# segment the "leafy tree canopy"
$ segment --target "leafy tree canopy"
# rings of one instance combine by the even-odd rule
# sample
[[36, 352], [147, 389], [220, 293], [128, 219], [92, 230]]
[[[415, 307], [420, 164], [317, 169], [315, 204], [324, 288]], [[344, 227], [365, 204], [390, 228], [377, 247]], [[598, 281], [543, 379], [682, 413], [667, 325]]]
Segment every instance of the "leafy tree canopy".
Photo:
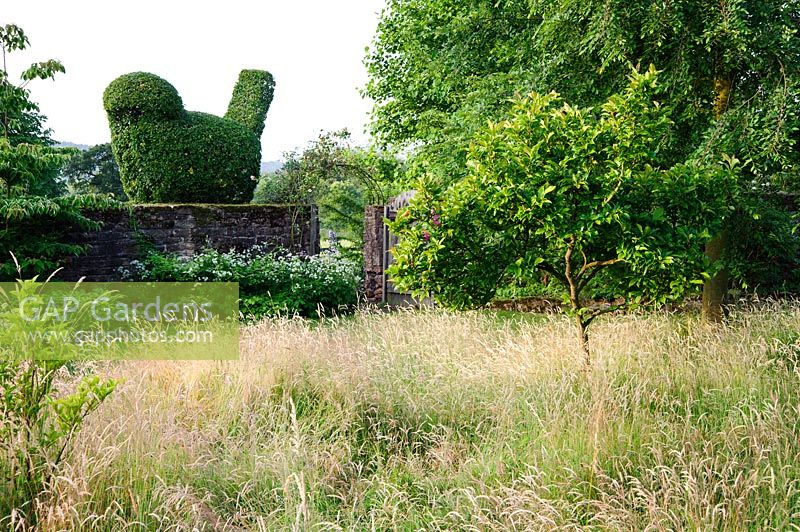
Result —
[[682, 2], [615, 2], [563, 0], [554, 2], [531, 0], [531, 7], [543, 21], [534, 43], [539, 48], [541, 84], [559, 89], [570, 101], [591, 103], [620, 88], [631, 65], [656, 64], [662, 71], [661, 80], [673, 109], [672, 160], [683, 160], [689, 157], [718, 161], [725, 154], [738, 156], [752, 175], [767, 180], [797, 164], [798, 120], [797, 108], [800, 98], [800, 2], [793, 0], [778, 2], [735, 0], [694, 0]]
[[421, 170], [439, 172], [445, 180], [465, 174], [463, 164], [471, 134], [484, 125], [487, 118], [500, 116], [507, 108], [510, 97], [533, 90], [535, 78], [530, 67], [536, 60], [536, 52], [529, 44], [540, 22], [530, 11], [528, 0], [497, 1], [493, 0], [390, 0], [381, 18], [373, 46], [365, 60], [371, 79], [363, 92], [375, 101], [373, 133], [384, 146], [413, 147], [422, 155], [414, 160], [423, 163]]
[[65, 72], [63, 65], [57, 60], [49, 60], [32, 64], [22, 72], [20, 82], [15, 84], [11, 79], [6, 67], [6, 55], [11, 52], [27, 49], [29, 41], [23, 30], [15, 25], [9, 24], [0, 27], [0, 46], [4, 62], [0, 74], [0, 125], [2, 136], [8, 139], [13, 146], [21, 143], [38, 144], [52, 144], [49, 130], [44, 128], [45, 117], [41, 115], [38, 105], [29, 98], [28, 84], [34, 80], [54, 79], [56, 74]]
[[34, 80], [54, 79], [56, 74], [65, 72], [63, 65], [54, 59], [32, 64], [23, 71], [18, 82], [13, 81], [7, 67], [9, 53], [26, 49], [30, 43], [23, 30], [17, 26], [10, 24], [0, 27], [0, 52], [3, 64], [0, 70], [0, 144], [0, 183], [8, 196], [13, 190], [51, 196], [58, 195], [61, 191], [56, 179], [58, 168], [65, 158], [65, 151], [50, 147], [53, 143], [48, 129], [44, 128], [45, 117], [41, 113], [37, 104], [30, 99], [29, 83]]
[[113, 156], [112, 149], [110, 143], [106, 143], [93, 146], [72, 156], [61, 170], [61, 178], [70, 193], [99, 193], [112, 194], [121, 201], [127, 199], [121, 184], [119, 169]]
[[[733, 151], [756, 174], [787, 168], [786, 156], [796, 157], [798, 85], [800, 78], [800, 1], [771, 2], [735, 0], [693, 0], [677, 2], [574, 0], [471, 0], [463, 3], [450, 0], [390, 0], [381, 20], [374, 43], [365, 61], [371, 78], [364, 92], [375, 100], [373, 129], [384, 143], [415, 148], [424, 166], [446, 181], [464, 175], [464, 162], [470, 135], [488, 119], [501, 119], [506, 111], [505, 101], [515, 93], [557, 91], [575, 105], [596, 105], [625, 87], [631, 67], [655, 64], [662, 70], [661, 84], [671, 106], [671, 143], [661, 154], [675, 162], [691, 156]], [[738, 113], [711, 132], [715, 119], [734, 108]]]

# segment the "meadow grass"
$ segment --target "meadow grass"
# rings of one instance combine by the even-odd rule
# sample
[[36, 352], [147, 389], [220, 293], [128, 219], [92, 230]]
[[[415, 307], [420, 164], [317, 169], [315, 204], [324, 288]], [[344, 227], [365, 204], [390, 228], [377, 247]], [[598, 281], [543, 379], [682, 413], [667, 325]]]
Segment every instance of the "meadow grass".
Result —
[[44, 530], [306, 530], [438, 530], [611, 529], [615, 530], [738, 529], [773, 530], [800, 528], [800, 305], [787, 303], [733, 312], [726, 327], [708, 328], [691, 316], [661, 313], [607, 318], [592, 326], [594, 364], [586, 374], [571, 324], [565, 317], [482, 312], [452, 314], [440, 311], [360, 314], [351, 318], [313, 323], [299, 319], [266, 321], [243, 329], [240, 362], [134, 362], [98, 367], [102, 372], [125, 380], [110, 400], [90, 418], [49, 496], [41, 501]]

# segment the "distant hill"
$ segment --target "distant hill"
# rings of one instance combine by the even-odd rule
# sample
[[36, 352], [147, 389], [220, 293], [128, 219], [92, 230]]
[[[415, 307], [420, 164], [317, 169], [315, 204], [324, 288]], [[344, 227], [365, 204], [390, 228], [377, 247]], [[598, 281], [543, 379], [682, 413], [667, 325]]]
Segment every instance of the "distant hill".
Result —
[[273, 172], [280, 170], [283, 166], [283, 162], [279, 161], [262, 161], [260, 170], [261, 174]]
[[74, 143], [70, 142], [56, 142], [56, 146], [59, 147], [67, 147], [76, 148], [83, 151], [87, 150], [90, 146], [90, 145]]

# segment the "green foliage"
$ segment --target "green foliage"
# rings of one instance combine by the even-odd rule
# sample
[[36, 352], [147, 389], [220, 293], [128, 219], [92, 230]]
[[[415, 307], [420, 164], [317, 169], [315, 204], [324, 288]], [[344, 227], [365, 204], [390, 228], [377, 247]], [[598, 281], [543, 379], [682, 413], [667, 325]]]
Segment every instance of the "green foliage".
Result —
[[154, 74], [139, 72], [124, 75], [113, 81], [104, 93], [104, 105], [110, 123], [114, 156], [119, 166], [123, 186], [129, 198], [136, 202], [176, 202], [243, 203], [251, 199], [260, 163], [261, 146], [258, 136], [253, 130], [255, 117], [266, 115], [266, 97], [256, 101], [249, 99], [249, 93], [261, 91], [265, 95], [272, 90], [271, 76], [244, 75], [239, 79], [232, 103], [238, 120], [249, 117], [247, 126], [233, 120], [202, 113], [185, 111], [180, 97], [174, 87]]
[[[789, 132], [791, 121], [782, 120], [787, 110], [772, 96], [785, 91], [788, 83], [797, 82], [800, 74], [800, 4], [795, 0], [783, 2], [697, 0], [690, 2], [655, 3], [647, 1], [634, 1], [611, 5], [600, 0], [581, 2], [574, 0], [545, 1], [533, 0], [530, 8], [543, 19], [535, 42], [543, 83], [560, 91], [570, 100], [583, 104], [592, 103], [623, 86], [631, 65], [655, 63], [663, 70], [661, 82], [670, 96], [674, 124], [672, 154], [685, 158], [703, 141], [705, 134], [721, 114], [731, 111], [747, 115], [760, 125], [745, 136], [738, 130], [739, 141], [754, 148], [761, 144], [760, 134], [770, 131], [778, 137]], [[729, 152], [745, 163], [749, 157]], [[725, 125], [724, 130], [734, 132]]]
[[294, 152], [285, 154], [286, 162], [281, 170], [262, 176], [256, 189], [253, 202], [297, 205], [315, 204], [319, 207], [321, 228], [334, 231], [341, 237], [359, 244], [363, 238], [363, 219], [364, 207], [369, 204], [383, 204], [389, 195], [398, 192], [398, 183], [402, 182], [404, 166], [396, 157], [371, 149], [356, 147], [351, 144], [349, 131], [342, 130], [320, 134], [302, 153]]
[[38, 105], [30, 99], [29, 83], [34, 80], [54, 79], [56, 74], [65, 72], [63, 65], [58, 61], [50, 60], [33, 64], [23, 71], [19, 84], [13, 83], [6, 68], [8, 61], [7, 55], [11, 52], [25, 50], [29, 45], [28, 39], [21, 28], [10, 24], [0, 28], [0, 49], [3, 65], [0, 71], [0, 135], [5, 141], [2, 147], [3, 155], [0, 159], [0, 180], [7, 189], [11, 187], [24, 186], [28, 193], [39, 195], [56, 196], [62, 191], [56, 180], [58, 163], [62, 160], [58, 156], [64, 151], [53, 148], [46, 148], [53, 144], [49, 130], [44, 127], [45, 118], [40, 112]]
[[[672, 163], [685, 161], [704, 140], [715, 123], [717, 81], [730, 88], [720, 106], [721, 111], [738, 109], [750, 118], [751, 134], [741, 135], [742, 129], [730, 136], [754, 149], [763, 146], [768, 154], [784, 138], [794, 137], [791, 112], [798, 107], [785, 90], [797, 81], [800, 67], [800, 3], [796, 0], [781, 2], [703, 0], [657, 3], [646, 0], [612, 3], [601, 0], [470, 0], [466, 2], [391, 0], [382, 14], [374, 42], [365, 60], [370, 78], [364, 92], [375, 101], [373, 128], [379, 139], [392, 146], [415, 147], [413, 160], [445, 183], [457, 180], [466, 173], [465, 161], [471, 135], [488, 120], [501, 120], [508, 109], [504, 102], [516, 93], [557, 91], [575, 105], [597, 105], [626, 86], [631, 67], [658, 64], [672, 123], [668, 144], [661, 153]], [[750, 158], [739, 153], [727, 153], [746, 163]]]
[[[69, 255], [78, 255], [84, 250], [81, 246], [70, 244], [66, 236], [69, 232], [77, 230], [94, 230], [99, 228], [99, 224], [82, 214], [85, 209], [100, 209], [121, 208], [120, 204], [109, 197], [93, 194], [51, 197], [42, 192], [41, 181], [56, 173], [67, 157], [62, 151], [46, 145], [22, 144], [12, 145], [6, 138], [0, 137], [0, 258], [0, 281], [17, 279], [18, 272], [27, 277], [48, 273], [58, 268], [60, 260]], [[12, 252], [16, 257], [12, 263]]]
[[[68, 236], [70, 232], [78, 230], [90, 231], [99, 229], [99, 224], [84, 214], [85, 210], [119, 209], [123, 206], [117, 201], [102, 195], [88, 194], [54, 198], [34, 196], [0, 197], [0, 220], [4, 223], [0, 229], [0, 256], [4, 257], [0, 265], [0, 281], [7, 281], [29, 276], [45, 274], [52, 272], [59, 267], [61, 261], [67, 256], [78, 256], [86, 249], [82, 246], [70, 243]], [[13, 252], [15, 261], [10, 260]]]
[[62, 150], [43, 144], [12, 144], [7, 137], [0, 137], [0, 195], [7, 197], [25, 195], [45, 195], [42, 190], [47, 188], [50, 180], [50, 176], [55, 174], [63, 163], [68, 159], [69, 155]]
[[[487, 120], [498, 121], [506, 117], [503, 102], [516, 91], [558, 92], [576, 106], [598, 105], [625, 87], [630, 69], [654, 63], [664, 70], [660, 81], [672, 124], [660, 154], [665, 164], [718, 165], [727, 157], [740, 160], [741, 181], [729, 184], [738, 190], [720, 191], [745, 203], [734, 206], [748, 217], [757, 214], [761, 193], [772, 189], [795, 190], [800, 186], [800, 142], [797, 87], [800, 80], [800, 1], [781, 2], [695, 0], [688, 2], [577, 0], [470, 0], [466, 2], [391, 0], [383, 13], [374, 42], [366, 60], [370, 80], [364, 92], [374, 100], [373, 130], [388, 146], [411, 148], [410, 167], [442, 186], [459, 180], [467, 173], [466, 154], [473, 135]], [[746, 233], [744, 245], [724, 252], [724, 261], [741, 263], [764, 243]], [[790, 235], [778, 234], [768, 247], [783, 247]]]
[[[632, 75], [629, 87], [597, 108], [573, 108], [556, 94], [533, 95], [514, 104], [508, 120], [491, 124], [477, 136], [469, 154], [470, 175], [436, 196], [423, 188], [406, 211], [402, 211], [390, 229], [401, 237], [390, 273], [399, 288], [434, 294], [443, 305], [459, 308], [480, 306], [490, 300], [504, 276], [528, 276], [537, 269], [559, 283], [566, 303], [583, 331], [596, 316], [624, 306], [664, 302], [682, 297], [695, 284], [702, 280], [704, 267], [702, 245], [727, 213], [729, 198], [716, 199], [731, 181], [732, 169], [662, 164], [659, 149], [670, 129], [669, 113], [654, 99], [657, 74], [652, 66], [648, 73]], [[607, 308], [587, 307], [583, 299], [585, 291], [601, 280], [603, 289], [619, 300]]]
[[285, 165], [282, 169], [272, 172], [262, 174], [257, 184], [254, 192], [253, 203], [258, 204], [271, 204], [275, 205], [284, 204], [293, 204], [291, 199], [295, 197], [294, 192], [295, 187], [290, 178], [290, 174]]
[[401, 148], [414, 148], [412, 171], [434, 173], [442, 182], [451, 182], [466, 175], [465, 159], [471, 136], [485, 124], [487, 119], [498, 119], [507, 111], [509, 98], [535, 89], [537, 55], [532, 45], [539, 23], [538, 17], [531, 15], [528, 0], [471, 0], [456, 2], [449, 0], [390, 0], [382, 14], [374, 42], [365, 61], [370, 78], [363, 93], [375, 101], [372, 129], [375, 136], [385, 145]]
[[[87, 376], [80, 380], [71, 392], [64, 390], [61, 382], [65, 376], [68, 361], [75, 359], [78, 348], [58, 333], [69, 333], [67, 325], [54, 320], [47, 323], [47, 330], [52, 334], [47, 340], [35, 344], [21, 340], [31, 329], [31, 324], [25, 321], [19, 311], [21, 301], [41, 299], [39, 292], [41, 285], [31, 281], [18, 281], [14, 290], [9, 292], [0, 291], [0, 423], [0, 517], [5, 518], [18, 511], [16, 520], [33, 527], [40, 518], [36, 504], [47, 497], [48, 490], [84, 421], [113, 391], [117, 383], [113, 379], [103, 380], [96, 376]], [[41, 356], [45, 353], [60, 360], [42, 360]]]
[[[26, 87], [28, 82], [34, 79], [47, 79], [64, 70], [60, 63], [53, 60], [35, 64], [23, 72], [21, 86], [12, 85], [5, 67], [7, 52], [24, 49], [29, 42], [20, 28], [10, 25], [0, 28], [4, 70], [0, 70], [0, 123], [2, 127], [0, 134], [0, 280], [14, 280], [20, 274], [26, 277], [51, 272], [57, 268], [62, 256], [79, 254], [83, 248], [65, 242], [64, 236], [73, 229], [97, 229], [97, 224], [82, 214], [83, 209], [118, 208], [118, 204], [109, 198], [93, 195], [58, 197], [55, 179], [59, 169], [75, 150], [52, 148], [48, 130], [43, 129], [41, 116]], [[15, 253], [17, 264], [12, 263], [11, 253]]]
[[96, 193], [111, 194], [123, 201], [127, 199], [120, 180], [119, 169], [113, 157], [111, 145], [107, 143], [93, 146], [72, 156], [61, 169], [60, 178], [65, 184], [69, 193], [73, 194], [88, 193]]
[[267, 113], [273, 99], [275, 83], [273, 77], [269, 72], [258, 70], [242, 70], [237, 81], [225, 118], [235, 121], [244, 126], [260, 138], [263, 132]]
[[257, 247], [245, 252], [228, 251], [224, 253], [208, 249], [187, 259], [175, 256], [152, 253], [143, 261], [132, 264], [128, 276], [136, 280], [191, 282], [239, 282], [241, 302], [240, 308], [245, 317], [259, 318], [265, 316], [286, 315], [299, 315], [311, 317], [326, 313], [351, 310], [357, 302], [357, 294], [362, 282], [360, 265], [346, 258], [330, 252], [308, 257], [275, 252], [266, 252]]
[[66, 148], [55, 148], [48, 144], [13, 143], [10, 138], [0, 136], [0, 195], [7, 197], [23, 194], [38, 196], [56, 197], [61, 194], [63, 187], [57, 180], [59, 169], [69, 158], [74, 151]]
[[103, 104], [112, 126], [118, 124], [122, 126], [134, 124], [142, 118], [157, 120], [170, 120], [180, 118], [184, 112], [182, 99], [175, 88], [165, 80], [155, 75], [143, 72], [134, 72], [119, 77], [106, 88], [103, 95]]
[[[787, 204], [791, 198], [778, 194], [763, 195], [749, 194], [743, 202], [749, 206], [751, 213], [740, 212], [730, 220], [730, 233], [736, 237], [730, 240], [730, 248], [725, 263], [736, 285], [748, 291], [764, 295], [783, 293], [800, 294], [800, 240], [795, 233], [797, 221]], [[758, 214], [753, 216], [752, 211]]]
[[737, 189], [736, 214], [729, 219], [725, 227], [727, 233], [736, 237], [730, 240], [722, 259], [734, 284], [746, 289], [769, 293], [787, 290], [796, 293], [800, 290], [796, 271], [800, 263], [800, 241], [795, 231], [796, 222], [793, 218], [794, 207], [781, 199], [783, 191], [800, 191], [800, 78], [793, 82], [787, 79], [772, 87], [766, 86], [744, 103], [726, 112], [703, 136], [701, 143], [690, 158], [705, 166], [733, 154], [742, 163], [739, 181], [735, 184]]
[[0, 28], [0, 52], [2, 53], [3, 67], [0, 72], [0, 133], [13, 144], [51, 144], [50, 131], [44, 128], [45, 117], [41, 115], [38, 105], [30, 99], [27, 87], [30, 81], [37, 79], [43, 80], [54, 79], [56, 74], [65, 72], [64, 66], [58, 61], [50, 60], [33, 64], [23, 71], [20, 85], [16, 85], [10, 80], [6, 65], [7, 54], [14, 51], [24, 51], [29, 45], [29, 41], [23, 30], [16, 25], [8, 24]]

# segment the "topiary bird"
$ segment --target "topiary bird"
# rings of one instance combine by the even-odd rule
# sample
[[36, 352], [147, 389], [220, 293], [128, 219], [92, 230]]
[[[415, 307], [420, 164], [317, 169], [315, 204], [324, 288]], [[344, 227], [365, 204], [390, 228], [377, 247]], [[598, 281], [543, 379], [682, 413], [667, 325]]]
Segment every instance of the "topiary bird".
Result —
[[111, 82], [104, 92], [103, 101], [110, 125], [113, 153], [119, 167], [121, 180], [126, 193], [132, 201], [140, 203], [245, 203], [251, 200], [260, 168], [261, 150], [260, 138], [263, 131], [265, 118], [274, 94], [274, 80], [269, 72], [257, 70], [242, 70], [235, 86], [228, 110], [224, 118], [204, 113], [186, 111], [177, 90], [167, 81], [153, 74], [138, 72], [123, 75]]

